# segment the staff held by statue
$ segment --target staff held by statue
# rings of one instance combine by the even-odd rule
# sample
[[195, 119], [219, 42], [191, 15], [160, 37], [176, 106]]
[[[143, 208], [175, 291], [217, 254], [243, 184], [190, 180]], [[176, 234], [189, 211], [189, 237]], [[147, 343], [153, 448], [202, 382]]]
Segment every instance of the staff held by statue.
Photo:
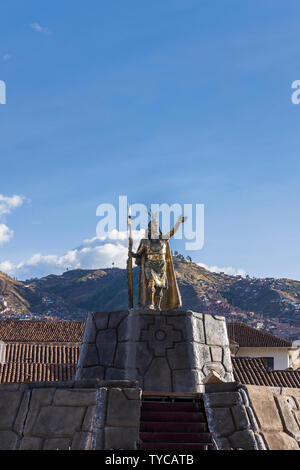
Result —
[[132, 221], [131, 208], [129, 205], [128, 210], [128, 217], [129, 239], [129, 253], [127, 263], [127, 270], [128, 286], [129, 308], [129, 309], [133, 309], [134, 304], [133, 301], [133, 276], [132, 269], [133, 271], [132, 250], [133, 246], [132, 229]]

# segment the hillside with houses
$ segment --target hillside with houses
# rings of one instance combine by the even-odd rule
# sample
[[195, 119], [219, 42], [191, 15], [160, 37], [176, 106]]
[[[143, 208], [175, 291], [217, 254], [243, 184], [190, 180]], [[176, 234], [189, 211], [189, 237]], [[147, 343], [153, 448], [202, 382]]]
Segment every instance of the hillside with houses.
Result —
[[[177, 254], [174, 258], [174, 265], [183, 303], [183, 308], [201, 312], [223, 315], [231, 321], [242, 322], [288, 339], [298, 339], [300, 335], [300, 282], [287, 279], [268, 278], [264, 279], [227, 275], [223, 273], [213, 273]], [[88, 270], [81, 269], [68, 271], [61, 275], [51, 275], [38, 279], [33, 279], [23, 282], [17, 281], [0, 272], [0, 319], [45, 319], [68, 320], [83, 320], [89, 311], [109, 311], [126, 309], [128, 304], [126, 270], [112, 268], [110, 269]], [[134, 268], [135, 299], [137, 298], [138, 268]]]

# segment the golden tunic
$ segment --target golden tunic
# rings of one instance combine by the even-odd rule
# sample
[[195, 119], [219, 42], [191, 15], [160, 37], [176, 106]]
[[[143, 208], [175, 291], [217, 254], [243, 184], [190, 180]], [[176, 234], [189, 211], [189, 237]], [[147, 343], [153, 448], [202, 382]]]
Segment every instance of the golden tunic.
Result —
[[181, 298], [177, 283], [168, 239], [161, 239], [142, 239], [137, 252], [136, 263], [140, 268], [139, 293], [139, 305], [142, 309], [147, 306], [147, 286], [150, 281], [154, 281], [156, 288], [163, 289], [163, 295], [161, 305], [161, 310], [173, 310], [182, 306]]

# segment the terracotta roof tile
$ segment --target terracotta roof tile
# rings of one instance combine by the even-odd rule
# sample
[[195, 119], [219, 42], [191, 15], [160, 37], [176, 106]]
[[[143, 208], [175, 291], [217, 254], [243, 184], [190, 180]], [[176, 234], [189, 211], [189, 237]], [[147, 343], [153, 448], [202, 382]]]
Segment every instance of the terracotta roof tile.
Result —
[[6, 342], [55, 342], [59, 343], [64, 342], [72, 342], [77, 343], [81, 342], [84, 328], [84, 322], [66, 321], [32, 321], [22, 320], [18, 321], [12, 320], [0, 320], [0, 340]]
[[17, 343], [7, 343], [5, 350], [6, 363], [28, 363], [51, 364], [76, 364], [79, 356], [80, 346], [72, 344], [51, 344]]
[[15, 382], [30, 382], [67, 380], [71, 380], [74, 378], [80, 350], [80, 345], [63, 343], [59, 344], [45, 344], [23, 343], [7, 343], [5, 350], [5, 364], [0, 364], [0, 383]]
[[242, 347], [283, 347], [287, 348], [292, 346], [292, 342], [275, 336], [271, 334], [252, 327], [246, 324], [240, 323], [227, 323], [228, 336], [231, 343], [233, 342], [237, 343]]
[[232, 359], [234, 375], [234, 379], [244, 384], [279, 387], [300, 388], [300, 371], [284, 370], [273, 371], [271, 370], [267, 370], [262, 359], [258, 358], [238, 358], [236, 357]]
[[0, 365], [0, 383], [27, 382], [44, 382], [67, 381], [74, 379], [76, 370], [76, 364], [45, 364], [11, 363]]

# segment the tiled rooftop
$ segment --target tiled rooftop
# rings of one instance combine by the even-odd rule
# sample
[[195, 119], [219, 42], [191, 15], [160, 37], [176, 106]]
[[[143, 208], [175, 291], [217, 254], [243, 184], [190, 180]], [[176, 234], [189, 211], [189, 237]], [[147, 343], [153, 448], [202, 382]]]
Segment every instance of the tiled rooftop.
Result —
[[84, 328], [84, 322], [54, 321], [22, 321], [4, 320], [0, 322], [0, 340], [6, 343], [5, 352], [6, 364], [0, 364], [0, 383], [19, 382], [31, 382], [56, 381], [61, 380], [65, 381], [74, 379], [79, 355], [81, 341]]
[[6, 363], [19, 363], [54, 364], [77, 364], [80, 349], [80, 345], [64, 344], [45, 344], [23, 343], [7, 343], [5, 349]]
[[0, 383], [29, 382], [44, 382], [67, 381], [74, 379], [76, 368], [76, 364], [62, 364], [18, 363], [9, 363], [0, 365]]
[[238, 343], [240, 347], [281, 347], [288, 348], [292, 346], [292, 342], [277, 337], [271, 334], [252, 327], [248, 325], [241, 323], [227, 323], [227, 328], [229, 339], [231, 343]]
[[74, 379], [77, 364], [79, 356], [80, 348], [80, 344], [44, 344], [22, 343], [7, 343], [5, 350], [5, 364], [0, 364], [0, 383], [17, 382], [31, 382], [56, 381], [61, 380], [65, 381]]
[[235, 380], [244, 384], [268, 386], [295, 388], [300, 388], [300, 371], [286, 370], [279, 370], [277, 371], [267, 370], [262, 359], [258, 358], [236, 358], [232, 358], [234, 376]]
[[84, 327], [84, 322], [62, 321], [30, 321], [24, 320], [20, 321], [8, 320], [0, 320], [0, 340], [6, 342], [50, 342], [60, 343], [67, 342], [80, 343], [82, 338]]

